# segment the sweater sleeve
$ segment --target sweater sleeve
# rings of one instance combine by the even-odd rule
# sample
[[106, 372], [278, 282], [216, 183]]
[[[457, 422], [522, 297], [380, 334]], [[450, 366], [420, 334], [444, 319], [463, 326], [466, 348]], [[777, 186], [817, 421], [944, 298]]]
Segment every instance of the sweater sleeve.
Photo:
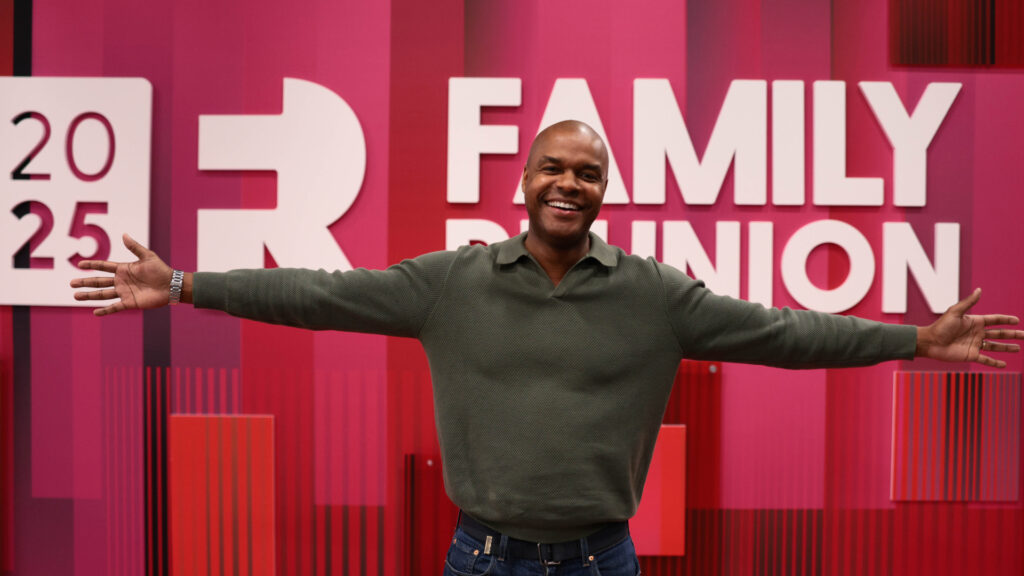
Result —
[[396, 264], [384, 270], [358, 269], [346, 272], [302, 269], [259, 269], [214, 273], [197, 272], [193, 278], [193, 303], [198, 308], [217, 309], [239, 317], [277, 324], [320, 330], [327, 329], [410, 337], [416, 337], [440, 297], [450, 267], [455, 257], [455, 252], [435, 252]]
[[759, 304], [714, 294], [698, 281], [669, 266], [658, 264], [665, 289], [667, 314], [685, 358], [758, 364], [787, 368], [817, 368], [863, 366], [896, 359], [913, 359], [916, 348], [916, 327], [883, 323], [854, 317], [785, 308], [766, 308]]

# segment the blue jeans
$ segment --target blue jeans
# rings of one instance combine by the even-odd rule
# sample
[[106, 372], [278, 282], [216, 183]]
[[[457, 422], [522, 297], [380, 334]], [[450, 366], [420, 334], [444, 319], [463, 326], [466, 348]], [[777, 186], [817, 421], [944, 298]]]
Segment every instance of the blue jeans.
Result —
[[622, 542], [598, 553], [590, 560], [585, 541], [581, 542], [582, 553], [579, 559], [566, 560], [556, 565], [544, 565], [537, 559], [504, 557], [501, 542], [494, 542], [492, 554], [484, 554], [484, 545], [464, 532], [461, 528], [457, 528], [447, 555], [443, 572], [444, 576], [639, 576], [640, 568], [632, 540], [628, 537]]

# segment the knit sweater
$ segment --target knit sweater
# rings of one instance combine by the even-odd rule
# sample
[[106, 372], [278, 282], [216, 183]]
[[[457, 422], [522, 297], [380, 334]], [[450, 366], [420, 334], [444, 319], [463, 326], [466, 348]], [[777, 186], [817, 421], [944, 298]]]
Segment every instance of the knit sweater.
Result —
[[556, 286], [526, 250], [522, 234], [505, 242], [426, 254], [379, 271], [361, 269], [345, 272], [280, 269], [195, 274], [193, 290], [194, 305], [260, 321], [317, 329], [331, 329], [418, 338], [426, 351], [432, 376], [436, 418], [448, 495], [457, 506], [497, 530], [525, 541], [556, 542], [580, 538], [607, 522], [626, 520], [635, 513], [678, 364], [682, 358], [752, 363], [791, 368], [859, 366], [915, 355], [916, 328], [806, 311], [774, 309], [713, 293], [678, 270], [654, 260], [631, 256], [591, 235], [591, 249]]

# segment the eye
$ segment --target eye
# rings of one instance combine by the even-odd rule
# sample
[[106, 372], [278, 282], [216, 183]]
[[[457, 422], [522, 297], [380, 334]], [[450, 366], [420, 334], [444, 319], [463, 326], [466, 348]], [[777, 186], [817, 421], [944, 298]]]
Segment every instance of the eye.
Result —
[[556, 174], [560, 172], [560, 170], [557, 166], [551, 165], [546, 165], [541, 167], [541, 171], [547, 174]]
[[585, 181], [595, 183], [600, 181], [600, 178], [598, 174], [591, 172], [584, 172], [581, 176]]

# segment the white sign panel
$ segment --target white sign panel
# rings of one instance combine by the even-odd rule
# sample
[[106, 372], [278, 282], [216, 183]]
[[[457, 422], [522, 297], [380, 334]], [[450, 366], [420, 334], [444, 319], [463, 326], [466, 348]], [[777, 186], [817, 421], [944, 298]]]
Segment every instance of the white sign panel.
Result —
[[143, 78], [68, 78], [0, 77], [0, 292], [0, 305], [27, 305], [91, 306], [96, 303], [74, 301], [69, 281], [82, 274], [76, 263], [85, 259], [135, 260], [121, 243], [121, 232], [127, 232], [140, 242], [148, 246], [149, 218], [152, 86]]

